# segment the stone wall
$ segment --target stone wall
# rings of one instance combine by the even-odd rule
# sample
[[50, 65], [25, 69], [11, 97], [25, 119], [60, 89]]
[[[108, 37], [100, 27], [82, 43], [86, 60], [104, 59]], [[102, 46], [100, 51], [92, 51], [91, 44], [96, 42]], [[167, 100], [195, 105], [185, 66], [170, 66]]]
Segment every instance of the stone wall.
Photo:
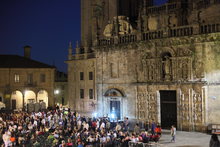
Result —
[[[96, 103], [96, 90], [95, 79], [96, 67], [95, 69], [96, 64], [95, 59], [88, 59], [86, 60], [74, 60], [70, 62], [68, 62], [68, 75], [72, 75], [70, 76], [68, 76], [68, 81], [69, 101], [69, 105], [71, 109], [79, 112], [83, 115], [84, 114], [91, 115], [95, 109], [97, 104]], [[90, 99], [89, 96], [89, 89], [93, 89], [93, 99]], [[82, 100], [80, 97], [80, 89], [84, 89], [84, 97]], [[93, 80], [89, 80], [89, 72], [93, 72]], [[83, 80], [80, 80], [80, 72], [83, 72], [84, 78]]]

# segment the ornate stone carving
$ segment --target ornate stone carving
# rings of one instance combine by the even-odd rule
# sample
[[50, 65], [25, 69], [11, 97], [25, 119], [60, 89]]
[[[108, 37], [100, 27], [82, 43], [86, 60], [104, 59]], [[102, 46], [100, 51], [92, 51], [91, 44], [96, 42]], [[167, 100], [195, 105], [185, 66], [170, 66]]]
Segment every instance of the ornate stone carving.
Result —
[[[135, 30], [129, 22], [129, 21], [128, 17], [122, 16], [117, 16], [119, 17], [114, 17], [113, 22], [106, 25], [106, 26], [103, 33], [105, 35], [103, 36], [110, 37], [117, 33], [116, 31], [117, 31], [116, 27], [117, 28], [118, 27], [118, 31], [119, 35], [123, 35], [128, 34], [135, 32]], [[116, 24], [117, 26], [115, 26]]]
[[188, 49], [184, 48], [182, 49], [178, 49], [179, 51], [178, 55], [179, 53], [179, 56], [191, 56], [192, 55], [192, 51]]
[[169, 81], [171, 77], [171, 69], [172, 71], [171, 64], [171, 60], [169, 56], [165, 56], [163, 61], [162, 62], [162, 68], [163, 76], [167, 82], [168, 81]]

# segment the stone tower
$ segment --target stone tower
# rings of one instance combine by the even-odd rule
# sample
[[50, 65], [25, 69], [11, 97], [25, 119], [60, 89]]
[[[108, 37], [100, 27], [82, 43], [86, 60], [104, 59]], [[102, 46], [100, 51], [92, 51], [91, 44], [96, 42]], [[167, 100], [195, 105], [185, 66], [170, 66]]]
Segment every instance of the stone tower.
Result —
[[138, 17], [140, 10], [143, 6], [147, 7], [153, 5], [153, 0], [81, 0], [81, 45], [85, 47], [90, 47], [95, 44], [95, 40], [96, 41], [98, 37], [103, 36], [102, 32], [104, 31], [106, 25], [114, 21], [114, 17], [119, 16], [125, 16], [130, 19], [129, 21], [136, 25]]

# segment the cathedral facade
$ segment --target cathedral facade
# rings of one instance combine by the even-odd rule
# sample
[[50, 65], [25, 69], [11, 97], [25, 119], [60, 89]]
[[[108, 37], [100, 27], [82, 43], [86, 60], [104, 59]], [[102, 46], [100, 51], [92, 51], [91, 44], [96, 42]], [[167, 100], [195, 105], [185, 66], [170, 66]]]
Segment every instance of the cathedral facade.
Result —
[[126, 117], [133, 119], [147, 121], [154, 120], [161, 124], [163, 128], [169, 128], [172, 124], [176, 125], [178, 129], [190, 131], [205, 131], [208, 124], [215, 124], [220, 122], [220, 71], [220, 66], [219, 62], [220, 52], [220, 15], [220, 0], [170, 0], [166, 3], [159, 6], [155, 6], [153, 0], [81, 0], [81, 12], [82, 16], [81, 23], [81, 42], [76, 48], [75, 54], [72, 54], [72, 46], [69, 47], [68, 66], [69, 106], [84, 115], [91, 115], [95, 112], [100, 116], [107, 115], [112, 116], [116, 119], [122, 119]]

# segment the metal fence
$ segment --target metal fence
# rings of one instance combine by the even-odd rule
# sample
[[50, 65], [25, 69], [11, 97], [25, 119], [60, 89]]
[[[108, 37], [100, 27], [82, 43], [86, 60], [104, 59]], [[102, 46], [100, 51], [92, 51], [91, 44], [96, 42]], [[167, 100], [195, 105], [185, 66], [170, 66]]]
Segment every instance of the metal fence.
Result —
[[149, 143], [135, 142], [131, 142], [130, 140], [129, 145], [129, 147], [162, 147], [162, 145], [158, 143], [154, 142]]

